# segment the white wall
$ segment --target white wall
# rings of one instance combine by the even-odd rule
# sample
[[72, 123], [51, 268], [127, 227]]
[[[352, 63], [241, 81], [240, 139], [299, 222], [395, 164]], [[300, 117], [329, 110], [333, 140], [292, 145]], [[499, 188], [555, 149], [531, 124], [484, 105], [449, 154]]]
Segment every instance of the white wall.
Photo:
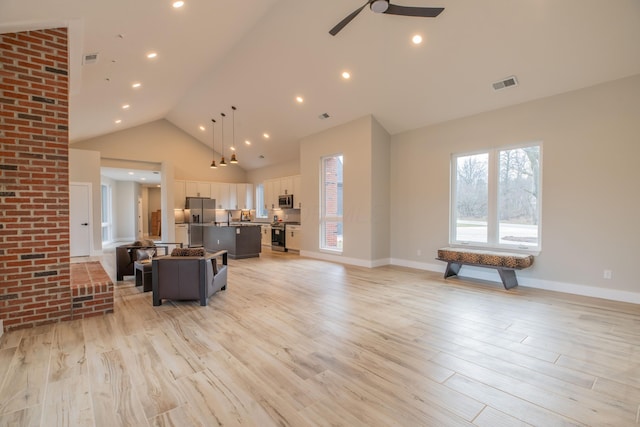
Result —
[[298, 158], [297, 160], [282, 163], [258, 169], [247, 171], [247, 182], [255, 184], [263, 183], [265, 180], [297, 175], [300, 175], [300, 163]]
[[173, 125], [166, 120], [159, 120], [147, 124], [72, 144], [73, 148], [92, 150], [100, 152], [102, 159], [132, 160], [158, 164], [169, 161], [174, 165], [174, 173], [175, 179], [183, 179], [205, 181], [230, 182], [246, 182], [246, 171], [239, 165], [231, 165], [225, 168], [210, 169], [213, 154], [211, 149]]
[[[393, 136], [391, 155], [391, 195], [392, 231], [391, 250], [393, 263], [443, 271], [444, 265], [433, 260], [439, 247], [447, 245], [449, 221], [449, 167], [451, 154], [529, 141], [543, 141], [542, 228], [542, 249], [532, 268], [517, 272], [522, 285], [559, 290], [628, 301], [640, 302], [640, 286], [635, 268], [638, 259], [637, 244], [640, 239], [640, 177], [638, 163], [640, 159], [640, 75], [630, 78], [420, 129]], [[603, 279], [604, 268], [614, 271], [612, 280]], [[422, 249], [422, 256], [416, 256], [417, 249]]]
[[140, 185], [133, 182], [119, 181], [115, 181], [115, 185], [113, 191], [114, 230], [114, 240], [119, 241], [131, 241], [136, 240], [137, 200], [138, 196], [141, 196]]
[[[385, 198], [387, 185], [383, 184], [384, 189], [374, 198], [374, 183], [388, 181], [388, 166], [383, 165], [374, 172], [373, 167], [381, 162], [388, 162], [388, 158], [378, 160], [379, 156], [387, 153], [388, 136], [370, 115], [305, 138], [301, 141], [302, 203], [301, 219], [304, 229], [301, 254], [365, 266], [371, 266], [388, 263], [388, 231], [384, 231], [389, 222], [381, 225], [380, 220], [386, 216], [384, 208], [379, 214], [373, 210], [374, 202], [380, 204]], [[319, 250], [320, 174], [320, 160], [323, 156], [344, 154], [343, 176], [344, 182], [343, 195], [344, 246], [342, 255], [336, 256]], [[374, 230], [379, 227], [383, 230], [379, 237]], [[377, 136], [374, 144], [372, 134], [375, 128]], [[373, 258], [381, 254], [382, 259]]]

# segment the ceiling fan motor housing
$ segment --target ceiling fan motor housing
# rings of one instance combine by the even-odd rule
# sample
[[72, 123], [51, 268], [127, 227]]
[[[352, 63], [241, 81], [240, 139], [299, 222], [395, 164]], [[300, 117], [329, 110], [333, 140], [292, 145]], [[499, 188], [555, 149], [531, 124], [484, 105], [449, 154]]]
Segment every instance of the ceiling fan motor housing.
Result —
[[388, 9], [389, 5], [389, 4], [388, 0], [375, 0], [370, 3], [370, 8], [373, 12], [378, 13], [383, 13]]

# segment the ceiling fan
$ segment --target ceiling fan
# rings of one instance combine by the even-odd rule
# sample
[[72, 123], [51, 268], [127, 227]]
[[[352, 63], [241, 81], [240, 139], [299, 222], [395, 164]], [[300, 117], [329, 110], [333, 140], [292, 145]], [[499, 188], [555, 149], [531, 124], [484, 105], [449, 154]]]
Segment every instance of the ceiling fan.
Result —
[[346, 26], [350, 22], [368, 5], [373, 12], [378, 13], [407, 16], [426, 17], [437, 17], [445, 8], [425, 7], [412, 7], [400, 6], [392, 4], [387, 0], [368, 0], [364, 5], [357, 9], [346, 17], [330, 30], [329, 32], [333, 37]]

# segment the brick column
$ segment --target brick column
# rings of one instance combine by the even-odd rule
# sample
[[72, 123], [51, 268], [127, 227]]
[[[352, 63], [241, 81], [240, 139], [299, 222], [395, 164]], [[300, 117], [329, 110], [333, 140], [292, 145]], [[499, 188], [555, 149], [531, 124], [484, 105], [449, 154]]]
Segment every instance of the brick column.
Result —
[[0, 34], [0, 317], [4, 322], [5, 329], [28, 327], [70, 319], [71, 307], [69, 255], [68, 88], [69, 86], [67, 28]]

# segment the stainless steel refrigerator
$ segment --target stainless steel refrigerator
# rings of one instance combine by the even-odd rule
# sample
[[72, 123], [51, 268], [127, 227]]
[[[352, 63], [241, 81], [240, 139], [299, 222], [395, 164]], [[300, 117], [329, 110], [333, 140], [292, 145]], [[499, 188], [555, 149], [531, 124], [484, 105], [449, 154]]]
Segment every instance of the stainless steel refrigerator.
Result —
[[192, 247], [203, 246], [203, 235], [204, 229], [203, 224], [214, 224], [216, 219], [216, 214], [215, 209], [216, 203], [215, 199], [191, 197], [187, 197], [185, 205], [185, 218], [189, 225], [189, 246]]

